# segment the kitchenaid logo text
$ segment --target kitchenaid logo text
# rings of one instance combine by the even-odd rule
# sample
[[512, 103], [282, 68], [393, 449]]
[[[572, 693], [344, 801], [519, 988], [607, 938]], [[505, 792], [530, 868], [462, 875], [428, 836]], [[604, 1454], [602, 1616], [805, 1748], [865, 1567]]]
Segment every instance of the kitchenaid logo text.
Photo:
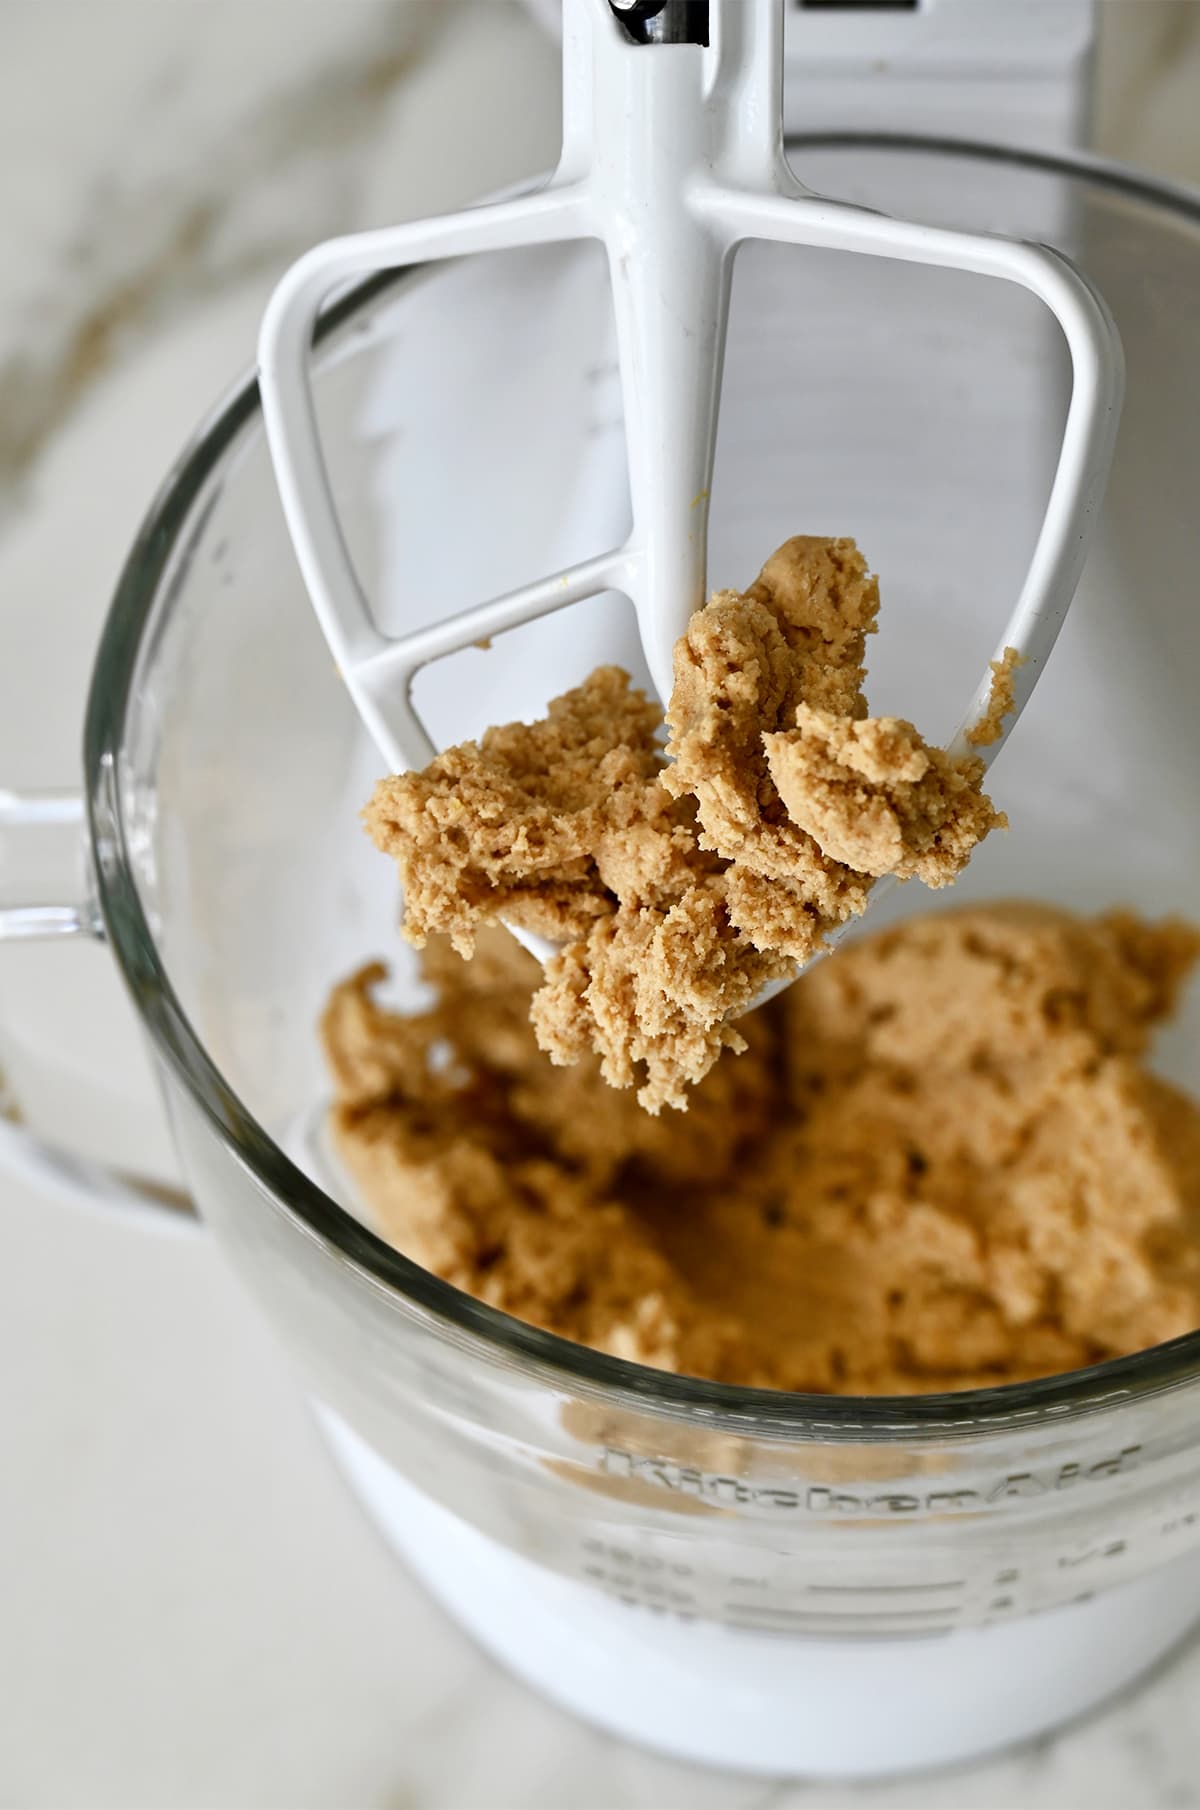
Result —
[[1048, 1471], [1015, 1471], [979, 1488], [936, 1488], [918, 1493], [907, 1490], [880, 1490], [872, 1485], [831, 1486], [815, 1485], [795, 1489], [753, 1484], [734, 1477], [709, 1473], [667, 1460], [645, 1457], [617, 1448], [604, 1448], [600, 1468], [607, 1474], [698, 1499], [717, 1507], [753, 1506], [767, 1511], [859, 1515], [972, 1512], [1012, 1499], [1033, 1498], [1126, 1473], [1137, 1467], [1142, 1447], [1134, 1445], [1089, 1464], [1069, 1462]]

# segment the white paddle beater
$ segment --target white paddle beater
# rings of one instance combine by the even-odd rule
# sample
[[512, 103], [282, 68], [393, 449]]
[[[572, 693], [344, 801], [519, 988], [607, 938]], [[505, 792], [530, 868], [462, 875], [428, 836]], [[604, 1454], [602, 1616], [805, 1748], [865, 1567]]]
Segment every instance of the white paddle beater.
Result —
[[[1056, 639], [1083, 567], [1111, 464], [1123, 387], [1123, 359], [1116, 329], [1101, 297], [1065, 256], [1043, 245], [916, 224], [812, 194], [795, 178], [784, 156], [782, 125], [783, 0], [563, 0], [563, 152], [553, 176], [537, 192], [323, 243], [302, 257], [280, 281], [261, 324], [259, 372], [266, 429], [291, 539], [328, 644], [368, 729], [392, 771], [423, 767], [437, 752], [411, 702], [414, 675], [423, 665], [588, 597], [613, 590], [632, 600], [649, 669], [663, 702], [671, 695], [673, 646], [706, 595], [707, 524], [733, 258], [741, 242], [760, 239], [956, 269], [1013, 282], [1034, 293], [1055, 315], [1070, 351], [1072, 390], [1049, 502], [1024, 583], [995, 652], [1016, 648], [1015, 703], [1003, 726], [1006, 735], [1027, 700]], [[395, 637], [380, 632], [347, 551], [322, 457], [310, 381], [311, 347], [319, 312], [333, 288], [377, 270], [591, 237], [604, 243], [611, 275], [632, 501], [632, 530], [622, 546]], [[966, 733], [986, 711], [992, 682], [988, 669], [968, 702], [950, 751], [966, 751]], [[990, 761], [1002, 738], [973, 752]], [[521, 934], [543, 958], [551, 946]]]

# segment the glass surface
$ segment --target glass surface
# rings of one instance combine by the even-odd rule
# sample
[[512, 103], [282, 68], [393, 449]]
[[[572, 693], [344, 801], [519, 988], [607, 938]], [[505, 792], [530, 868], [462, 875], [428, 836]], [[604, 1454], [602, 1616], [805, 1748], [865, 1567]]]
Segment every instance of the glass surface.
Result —
[[[390, 1461], [458, 1513], [538, 1560], [664, 1610], [802, 1632], [928, 1633], [1067, 1600], [1191, 1547], [1200, 1528], [1200, 1338], [1040, 1384], [914, 1400], [841, 1400], [746, 1391], [662, 1375], [566, 1345], [470, 1301], [393, 1253], [321, 1189], [310, 1133], [326, 1091], [313, 1026], [331, 982], [371, 956], [402, 962], [392, 876], [356, 822], [379, 766], [328, 656], [288, 547], [251, 388], [232, 399], [175, 472], [123, 578], [97, 664], [86, 749], [101, 900], [112, 942], [161, 1056], [180, 1154], [201, 1208], [326, 1399]], [[1191, 493], [1200, 460], [1200, 228], [1195, 205], [1147, 185], [1033, 159], [847, 142], [796, 146], [797, 169], [814, 187], [938, 222], [996, 228], [1064, 245], [1104, 290], [1125, 339], [1130, 390], [1105, 521], [1059, 649], [994, 777], [1015, 829], [980, 851], [957, 896], [1035, 895], [1087, 909], [1120, 902], [1200, 916], [1197, 821], [1199, 622], [1191, 604], [1200, 528]], [[1065, 359], [1055, 331], [1024, 295], [943, 273], [751, 248], [739, 259], [713, 503], [712, 582], [745, 582], [774, 543], [794, 531], [853, 532], [883, 577], [885, 626], [871, 650], [871, 701], [943, 732], [953, 725], [1009, 610], [1039, 522], [1065, 404]], [[350, 543], [383, 620], [416, 619], [560, 562], [564, 536], [587, 552], [620, 538], [626, 511], [604, 307], [576, 333], [517, 330], [521, 310], [501, 305], [515, 272], [484, 268], [465, 350], [432, 277], [381, 284], [343, 306], [326, 335], [319, 403]], [[628, 608], [606, 598], [445, 664], [417, 695], [440, 741], [537, 708], [604, 658], [635, 659]], [[502, 372], [511, 408], [438, 407], [438, 371], [461, 388], [469, 368]], [[1200, 1030], [1193, 1012], [1170, 1033], [1163, 1060], [1176, 1078], [1200, 1088]], [[924, 909], [929, 897], [915, 887], [895, 891], [867, 922]], [[568, 306], [588, 271], [556, 271], [546, 308]], [[497, 488], [486, 508], [463, 480], [483, 473]]]

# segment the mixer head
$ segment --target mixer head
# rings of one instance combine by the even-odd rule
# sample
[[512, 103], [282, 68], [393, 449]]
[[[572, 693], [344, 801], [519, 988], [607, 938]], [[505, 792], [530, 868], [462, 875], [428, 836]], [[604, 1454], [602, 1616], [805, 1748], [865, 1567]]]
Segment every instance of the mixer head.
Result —
[[[456, 213], [332, 241], [311, 251], [285, 276], [268, 306], [260, 339], [260, 378], [265, 419], [289, 530], [325, 636], [366, 725], [392, 770], [424, 766], [437, 752], [411, 701], [414, 677], [424, 665], [589, 597], [615, 590], [631, 599], [650, 673], [665, 703], [671, 693], [673, 644], [705, 597], [708, 515], [733, 258], [742, 242], [758, 239], [967, 271], [1021, 285], [1057, 317], [1071, 355], [1072, 391], [1048, 505], [1025, 580], [995, 649], [1021, 654], [1007, 732], [1032, 691], [1076, 588], [1107, 479], [1121, 401], [1123, 369], [1118, 337], [1103, 301], [1068, 261], [1047, 247], [910, 223], [811, 193], [790, 172], [782, 142], [782, 0], [565, 0], [563, 45], [564, 137], [559, 167], [544, 187]], [[604, 244], [611, 278], [634, 521], [623, 544], [432, 624], [390, 637], [380, 631], [346, 548], [322, 457], [308, 374], [313, 331], [322, 304], [337, 285], [370, 272], [516, 248], [589, 239]], [[990, 667], [967, 702], [950, 751], [966, 752], [966, 733], [985, 712], [991, 684]], [[990, 760], [1003, 738], [975, 752]]]

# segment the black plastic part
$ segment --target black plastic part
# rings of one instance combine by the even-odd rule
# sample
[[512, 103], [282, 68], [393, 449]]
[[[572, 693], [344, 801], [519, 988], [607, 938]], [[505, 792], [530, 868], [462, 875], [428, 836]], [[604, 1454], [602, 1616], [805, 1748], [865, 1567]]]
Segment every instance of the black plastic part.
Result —
[[609, 0], [610, 7], [630, 38], [638, 44], [663, 43], [691, 43], [707, 46], [709, 42], [709, 0]]

